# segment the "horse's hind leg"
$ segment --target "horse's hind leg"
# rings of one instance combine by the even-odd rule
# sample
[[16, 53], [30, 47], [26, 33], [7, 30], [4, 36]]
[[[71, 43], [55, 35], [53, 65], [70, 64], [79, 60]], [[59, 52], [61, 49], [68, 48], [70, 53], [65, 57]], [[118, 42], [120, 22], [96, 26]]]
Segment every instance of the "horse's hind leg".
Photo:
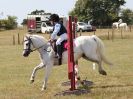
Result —
[[44, 67], [45, 65], [42, 63], [40, 63], [40, 64], [36, 66], [33, 70], [31, 75], [30, 82], [33, 83], [34, 81], [35, 75], [37, 70], [38, 70]]
[[99, 73], [103, 75], [107, 75], [106, 71], [102, 68], [102, 61], [101, 61], [99, 62], [98, 63], [98, 67]]

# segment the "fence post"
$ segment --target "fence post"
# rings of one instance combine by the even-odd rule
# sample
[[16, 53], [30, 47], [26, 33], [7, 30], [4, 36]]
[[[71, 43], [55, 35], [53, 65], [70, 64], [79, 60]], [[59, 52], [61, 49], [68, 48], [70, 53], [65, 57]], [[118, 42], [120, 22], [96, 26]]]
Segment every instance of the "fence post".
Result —
[[114, 39], [114, 28], [112, 28], [112, 42]]
[[80, 37], [82, 35], [82, 31], [80, 31]]
[[15, 36], [13, 34], [13, 45], [15, 45]]
[[18, 43], [20, 46], [20, 37], [18, 32]]
[[108, 41], [110, 39], [109, 34], [109, 30], [108, 33]]

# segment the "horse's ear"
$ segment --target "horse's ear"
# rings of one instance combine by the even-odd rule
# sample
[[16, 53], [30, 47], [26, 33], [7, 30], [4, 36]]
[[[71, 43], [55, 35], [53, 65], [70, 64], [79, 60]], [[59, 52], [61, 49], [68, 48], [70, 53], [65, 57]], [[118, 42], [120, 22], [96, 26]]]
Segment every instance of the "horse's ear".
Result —
[[25, 38], [27, 39], [31, 36], [29, 34], [25, 34], [24, 37]]
[[30, 34], [26, 33], [28, 34], [25, 34], [25, 37], [30, 37]]

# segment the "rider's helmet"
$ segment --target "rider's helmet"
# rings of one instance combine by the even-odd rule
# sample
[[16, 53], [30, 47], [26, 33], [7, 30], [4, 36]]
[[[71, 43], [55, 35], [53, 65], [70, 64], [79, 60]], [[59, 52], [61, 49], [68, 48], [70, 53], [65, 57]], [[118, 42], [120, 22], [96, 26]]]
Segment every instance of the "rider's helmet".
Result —
[[51, 15], [49, 20], [55, 22], [59, 22], [59, 16], [57, 14], [53, 14]]

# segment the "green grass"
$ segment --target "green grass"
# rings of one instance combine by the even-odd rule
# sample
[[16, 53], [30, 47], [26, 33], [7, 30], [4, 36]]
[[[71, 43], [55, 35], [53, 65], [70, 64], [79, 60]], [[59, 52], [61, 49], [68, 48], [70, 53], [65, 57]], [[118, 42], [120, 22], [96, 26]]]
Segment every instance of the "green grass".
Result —
[[[107, 76], [103, 76], [98, 73], [97, 68], [95, 69], [97, 70], [92, 70], [92, 63], [82, 59], [79, 60], [79, 74], [81, 77], [81, 79], [85, 79], [87, 76], [87, 80], [92, 81], [93, 85], [87, 90], [91, 91], [87, 94], [78, 95], [54, 96], [56, 94], [63, 91], [67, 90], [71, 87], [69, 86], [61, 86], [61, 83], [68, 81], [67, 74], [67, 65], [63, 65], [58, 67], [53, 67], [51, 75], [48, 82], [48, 89], [42, 92], [40, 91], [44, 77], [44, 73], [45, 73], [44, 69], [38, 71], [36, 76], [35, 83], [31, 84], [30, 83], [29, 79], [32, 72], [32, 69], [40, 62], [39, 57], [37, 52], [31, 53], [29, 57], [25, 58], [22, 56], [23, 46], [21, 45], [17, 45], [13, 46], [10, 40], [9, 40], [5, 38], [10, 38], [13, 34], [17, 36], [17, 32], [11, 31], [9, 31], [4, 32], [0, 32], [0, 38], [4, 38], [0, 40], [0, 99], [132, 99], [133, 95], [133, 43], [133, 39], [121, 39], [107, 40], [103, 40], [106, 50], [106, 54], [107, 58], [113, 62], [115, 66], [111, 67], [107, 66], [109, 65], [103, 64], [103, 66], [108, 74]], [[24, 35], [25, 31], [20, 31], [21, 33], [21, 37]]]

